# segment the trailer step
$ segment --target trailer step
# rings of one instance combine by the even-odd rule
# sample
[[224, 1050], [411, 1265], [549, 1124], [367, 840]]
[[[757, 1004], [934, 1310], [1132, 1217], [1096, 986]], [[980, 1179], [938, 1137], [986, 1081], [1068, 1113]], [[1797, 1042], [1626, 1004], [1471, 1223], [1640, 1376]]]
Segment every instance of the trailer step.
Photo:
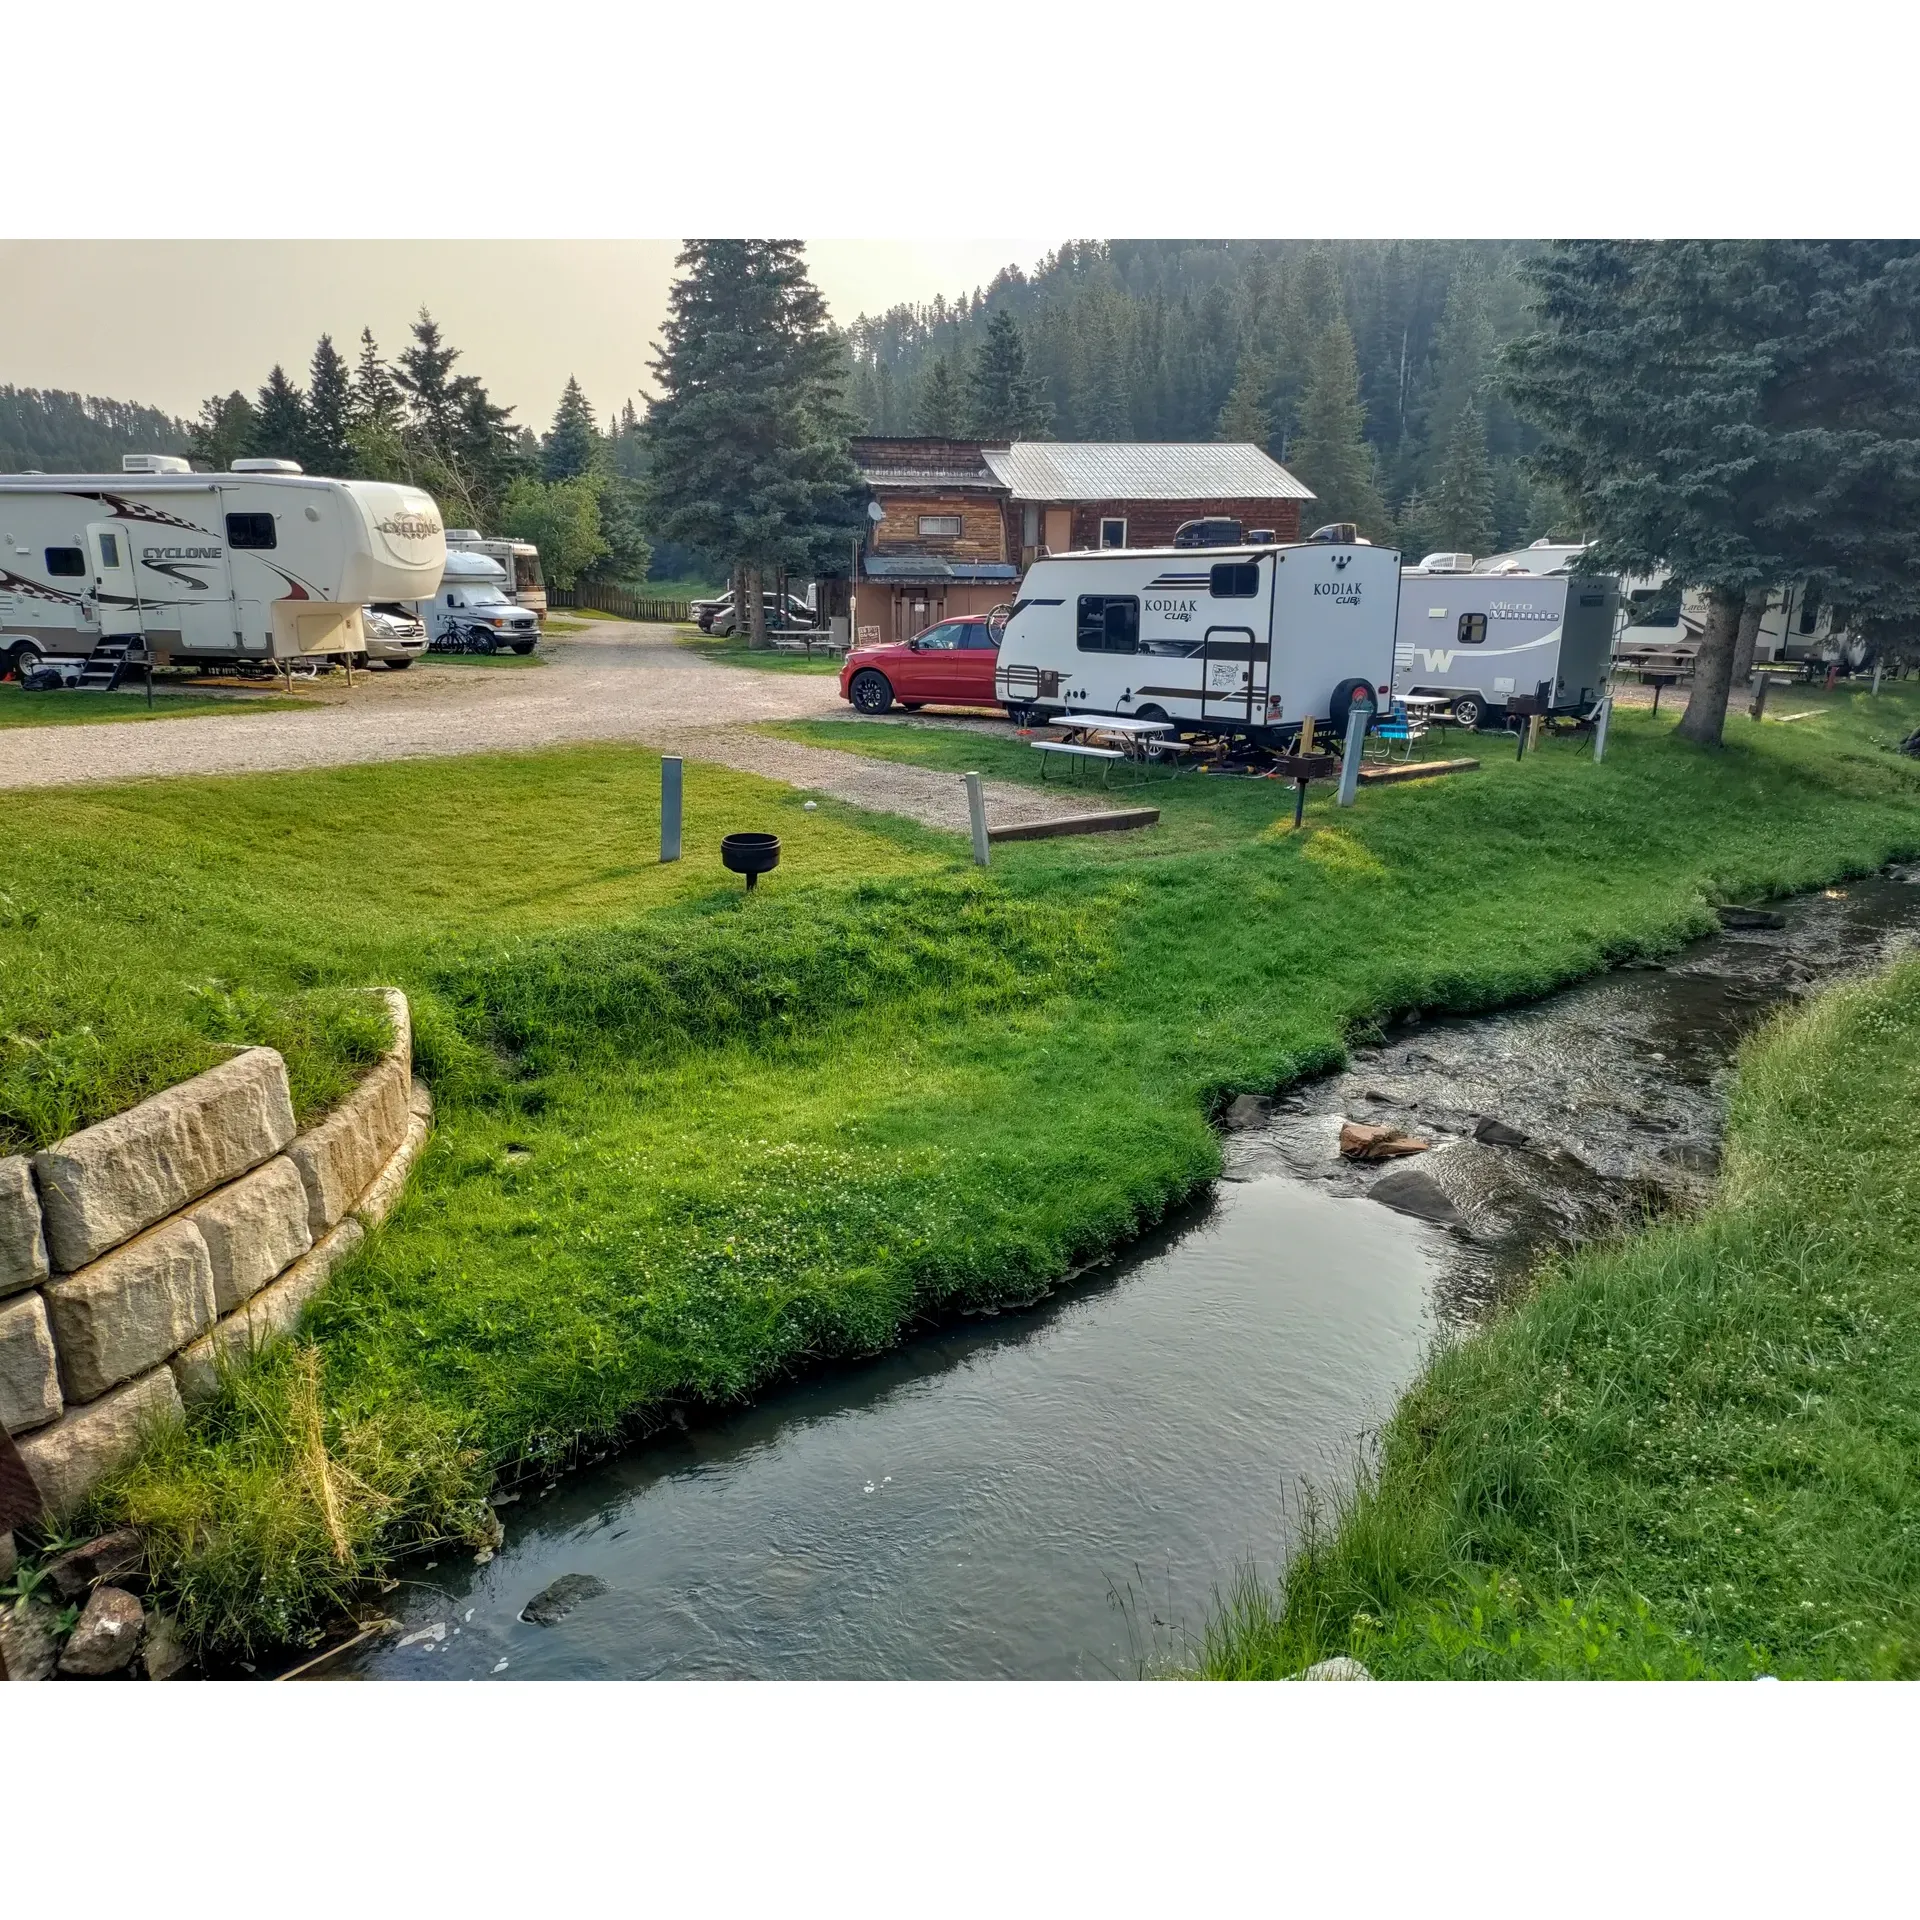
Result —
[[1395, 784], [1477, 769], [1481, 764], [1477, 758], [1457, 758], [1443, 761], [1405, 763], [1361, 768], [1358, 778], [1363, 785]]
[[1005, 825], [988, 829], [989, 842], [1030, 840], [1061, 836], [1136, 829], [1156, 824], [1161, 816], [1158, 808], [1128, 808], [1057, 817], [1038, 821]]

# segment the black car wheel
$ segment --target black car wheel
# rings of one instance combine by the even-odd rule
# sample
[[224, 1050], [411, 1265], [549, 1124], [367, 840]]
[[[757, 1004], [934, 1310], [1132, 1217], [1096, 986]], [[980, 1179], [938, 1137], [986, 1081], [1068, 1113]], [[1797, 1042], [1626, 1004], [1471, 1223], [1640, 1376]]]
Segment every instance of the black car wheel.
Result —
[[383, 663], [388, 671], [397, 671], [407, 669], [412, 663], [411, 658], [398, 657], [388, 659]]
[[893, 706], [893, 689], [884, 675], [876, 670], [866, 669], [855, 674], [849, 686], [849, 700], [858, 711], [869, 714], [883, 714]]
[[536, 644], [535, 640], [525, 640], [512, 643], [512, 650], [515, 654], [524, 656], [530, 654], [534, 651]]

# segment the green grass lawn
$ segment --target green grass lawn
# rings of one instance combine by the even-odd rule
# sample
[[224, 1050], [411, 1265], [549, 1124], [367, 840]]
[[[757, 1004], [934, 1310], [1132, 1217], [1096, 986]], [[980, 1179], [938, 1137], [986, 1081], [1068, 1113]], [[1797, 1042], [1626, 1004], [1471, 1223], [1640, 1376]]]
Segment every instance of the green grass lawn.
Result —
[[841, 656], [822, 653], [810, 654], [748, 647], [743, 640], [710, 636], [701, 632], [696, 625], [687, 625], [677, 629], [677, 644], [698, 655], [717, 664], [771, 671], [837, 675], [841, 666]]
[[[883, 1347], [925, 1313], [1033, 1295], [1139, 1230], [1218, 1171], [1210, 1114], [1232, 1090], [1271, 1087], [1340, 1058], [1349, 1033], [1403, 1009], [1492, 1006], [1707, 929], [1707, 901], [1807, 886], [1920, 849], [1920, 769], [1885, 750], [1920, 714], [1909, 694], [1837, 697], [1815, 721], [1740, 731], [1718, 757], [1675, 742], [1667, 719], [1622, 715], [1604, 767], [1565, 745], [1430, 785], [1368, 791], [1343, 815], [1316, 796], [1301, 835], [1278, 783], [1189, 778], [1152, 787], [1164, 824], [1144, 833], [1001, 845], [985, 875], [946, 837], [690, 762], [688, 861], [658, 866], [655, 758], [611, 748], [14, 796], [0, 911], [1, 1116], [26, 1145], [200, 1063], [213, 1040], [276, 1037], [312, 1110], [363, 1040], [336, 1028], [357, 986], [394, 980], [415, 998], [420, 1063], [440, 1102], [436, 1139], [395, 1219], [336, 1279], [311, 1316], [321, 1373], [285, 1354], [246, 1377], [104, 1496], [96, 1512], [140, 1519], [193, 1634], [225, 1646], [301, 1632], [346, 1583], [410, 1543], [470, 1527], [489, 1475], [561, 1462], [581, 1439], [632, 1430], [675, 1400], [730, 1400], [827, 1357]], [[789, 731], [863, 751], [1032, 779], [1036, 757], [1016, 742], [948, 730], [827, 723]], [[720, 832], [769, 825], [787, 842], [780, 873], [749, 898], [716, 867]], [[321, 1458], [340, 1464], [333, 1534], [312, 1491]]]
[[0, 729], [47, 725], [91, 724], [112, 721], [143, 721], [226, 713], [292, 710], [307, 704], [296, 698], [266, 695], [189, 693], [155, 688], [150, 711], [145, 692], [84, 692], [68, 689], [34, 693], [25, 692], [16, 682], [0, 682]]

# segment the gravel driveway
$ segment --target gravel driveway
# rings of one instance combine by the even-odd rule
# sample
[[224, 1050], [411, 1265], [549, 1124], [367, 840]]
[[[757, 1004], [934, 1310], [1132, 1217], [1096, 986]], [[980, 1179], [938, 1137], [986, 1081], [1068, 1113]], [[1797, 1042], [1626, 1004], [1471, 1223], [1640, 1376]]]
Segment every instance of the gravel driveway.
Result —
[[[590, 633], [545, 642], [548, 665], [530, 670], [421, 663], [401, 674], [373, 671], [309, 690], [310, 710], [0, 731], [0, 788], [35, 788], [171, 775], [240, 773], [533, 749], [572, 743], [627, 740], [773, 778], [871, 810], [905, 815], [933, 827], [967, 831], [964, 786], [957, 776], [759, 736], [744, 730], [754, 722], [848, 713], [834, 676], [728, 667], [706, 661], [676, 645], [673, 627], [596, 621]], [[1013, 824], [1102, 810], [1100, 801], [987, 782], [989, 824]]]

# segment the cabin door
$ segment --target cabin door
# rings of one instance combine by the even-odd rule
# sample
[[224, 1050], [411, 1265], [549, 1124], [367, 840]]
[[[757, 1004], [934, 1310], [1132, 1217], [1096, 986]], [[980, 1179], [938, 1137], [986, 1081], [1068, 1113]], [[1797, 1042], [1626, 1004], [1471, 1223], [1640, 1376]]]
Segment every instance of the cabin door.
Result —
[[114, 522], [90, 523], [85, 534], [93, 584], [92, 589], [102, 638], [140, 637], [143, 632], [140, 597], [136, 583], [134, 557], [125, 525]]
[[1045, 544], [1050, 553], [1059, 554], [1070, 551], [1072, 546], [1071, 509], [1047, 509], [1044, 516]]

